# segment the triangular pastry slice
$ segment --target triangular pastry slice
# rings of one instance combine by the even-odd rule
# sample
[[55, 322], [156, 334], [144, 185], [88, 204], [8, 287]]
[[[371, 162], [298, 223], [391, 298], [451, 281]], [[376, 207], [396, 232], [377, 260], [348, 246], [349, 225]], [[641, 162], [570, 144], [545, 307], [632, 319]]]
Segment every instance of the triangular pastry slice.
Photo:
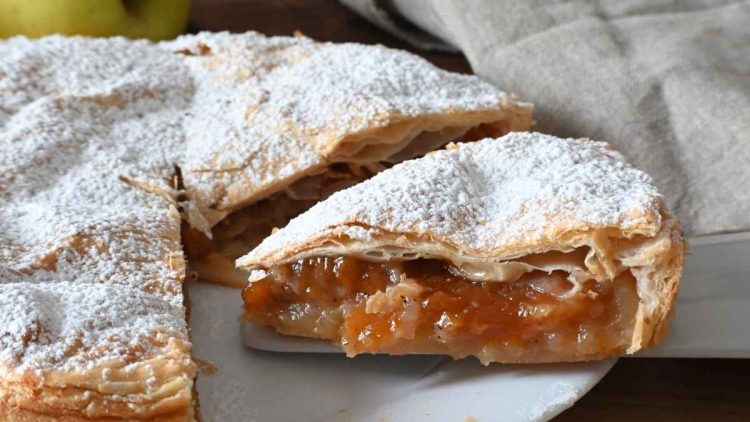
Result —
[[641, 350], [658, 342], [665, 332], [682, 271], [684, 242], [681, 230], [647, 175], [629, 165], [605, 143], [561, 138], [533, 133], [512, 133], [501, 138], [456, 145], [398, 165], [326, 199], [269, 237], [236, 264], [253, 275], [243, 292], [245, 320], [274, 327], [280, 333], [331, 340], [348, 353], [438, 353], [460, 358], [476, 355], [482, 362], [544, 362], [589, 360]]
[[186, 156], [180, 165], [185, 188], [207, 221], [190, 220], [198, 231], [213, 231], [213, 242], [194, 231], [185, 233], [190, 266], [204, 279], [243, 286], [247, 276], [234, 268], [233, 261], [250, 250], [275, 227], [285, 225], [288, 220], [329, 194], [363, 180], [391, 164], [426, 153], [458, 138], [499, 136], [513, 130], [527, 130], [531, 124], [531, 105], [520, 101], [472, 75], [462, 75], [441, 70], [415, 55], [379, 46], [320, 43], [304, 37], [266, 37], [252, 32], [241, 36], [222, 33], [201, 37], [187, 36], [162, 46], [184, 56], [196, 83], [196, 98], [185, 126], [188, 139]]

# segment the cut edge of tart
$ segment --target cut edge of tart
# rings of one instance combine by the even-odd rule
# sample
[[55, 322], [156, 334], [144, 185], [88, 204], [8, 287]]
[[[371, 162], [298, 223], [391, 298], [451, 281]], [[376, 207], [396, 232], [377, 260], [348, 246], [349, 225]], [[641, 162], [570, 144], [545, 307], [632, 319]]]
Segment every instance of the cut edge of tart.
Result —
[[460, 358], [476, 355], [483, 362], [542, 362], [587, 360], [634, 352], [658, 343], [665, 333], [681, 275], [684, 250], [683, 233], [646, 176], [628, 165], [604, 144], [533, 134], [513, 133], [499, 139], [462, 144], [392, 168], [359, 185], [337, 193], [265, 240], [260, 246], [236, 263], [252, 275], [244, 292], [245, 320], [273, 327], [280, 333], [331, 340], [350, 355], [362, 353], [438, 353]]

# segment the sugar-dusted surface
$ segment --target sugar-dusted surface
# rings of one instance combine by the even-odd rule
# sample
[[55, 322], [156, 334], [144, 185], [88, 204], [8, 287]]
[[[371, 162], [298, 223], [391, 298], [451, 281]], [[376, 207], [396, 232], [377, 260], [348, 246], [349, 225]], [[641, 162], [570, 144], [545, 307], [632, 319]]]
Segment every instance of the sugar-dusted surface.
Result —
[[117, 177], [126, 177], [167, 191], [176, 158], [183, 141], [181, 122], [193, 91], [191, 76], [180, 60], [145, 42], [52, 37], [35, 42], [20, 38], [0, 42], [0, 124], [0, 360], [9, 367], [74, 369], [85, 367], [100, 359], [119, 359], [132, 362], [157, 355], [165, 343], [153, 341], [157, 334], [187, 341], [181, 290], [182, 274], [179, 239], [179, 215], [168, 199], [127, 185]]
[[658, 201], [660, 197], [647, 175], [625, 163], [620, 154], [613, 151], [605, 143], [553, 137], [536, 133], [512, 133], [500, 138], [464, 144], [395, 166], [358, 185], [335, 194], [292, 221], [284, 228], [272, 235], [242, 260], [250, 265], [268, 263], [301, 246], [307, 241], [336, 233], [355, 239], [369, 240], [377, 230], [409, 234], [444, 242], [479, 256], [491, 256], [497, 251], [521, 244], [535, 244], [559, 233], [592, 228], [616, 227], [624, 230], [656, 228], [660, 221]]
[[161, 44], [161, 48], [179, 53], [193, 75], [196, 91], [184, 123], [186, 142], [184, 159], [181, 164], [184, 181], [192, 195], [202, 207], [229, 208], [258, 194], [263, 195], [276, 184], [316, 166], [323, 166], [324, 160], [303, 138], [293, 131], [293, 126], [264, 105], [271, 94], [263, 84], [270, 74], [287, 68], [300, 58], [309, 56], [318, 48], [316, 43], [306, 38], [278, 37], [268, 38], [253, 32], [244, 34], [217, 33], [181, 37], [174, 41]]
[[382, 47], [370, 47], [357, 44], [328, 44], [322, 45], [314, 55], [282, 72], [274, 73], [268, 80], [268, 91], [274, 93], [269, 102], [271, 107], [290, 120], [305, 134], [316, 135], [325, 132], [335, 137], [341, 137], [351, 133], [389, 124], [394, 120], [424, 115], [477, 110], [496, 110], [508, 96], [473, 76], [452, 73], [436, 68], [421, 58], [405, 52], [392, 50]]
[[[143, 353], [134, 355], [133, 351], [153, 342], [163, 347], [170, 338], [185, 338], [186, 325], [181, 304], [176, 305], [159, 296], [128, 287], [84, 283], [77, 281], [36, 280], [3, 285], [0, 297], [0, 323], [3, 328], [2, 351], [0, 358], [6, 361], [21, 360], [26, 367], [47, 368], [54, 365], [63, 368], [85, 368], [103, 359], [117, 359], [130, 363], [145, 357]], [[84, 345], [86, 353], [74, 353], [78, 345]], [[14, 338], [24, 338], [23, 342], [13, 341]]]

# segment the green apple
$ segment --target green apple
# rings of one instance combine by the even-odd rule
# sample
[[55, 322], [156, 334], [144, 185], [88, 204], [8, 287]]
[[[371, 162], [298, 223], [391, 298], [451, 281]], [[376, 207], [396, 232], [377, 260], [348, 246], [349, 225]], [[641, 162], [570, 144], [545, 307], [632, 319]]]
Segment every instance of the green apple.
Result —
[[133, 38], [147, 38], [153, 40], [171, 39], [183, 32], [187, 23], [191, 4], [191, 0], [0, 0], [0, 38], [16, 35], [24, 35], [35, 37], [56, 33], [70, 35], [108, 36], [121, 35]]

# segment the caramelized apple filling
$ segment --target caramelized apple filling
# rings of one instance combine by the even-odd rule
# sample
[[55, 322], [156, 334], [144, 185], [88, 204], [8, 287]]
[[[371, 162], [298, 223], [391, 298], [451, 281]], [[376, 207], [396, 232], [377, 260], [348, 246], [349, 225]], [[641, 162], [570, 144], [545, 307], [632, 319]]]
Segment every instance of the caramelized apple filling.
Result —
[[584, 280], [576, 289], [565, 271], [529, 271], [511, 282], [472, 281], [461, 276], [445, 261], [420, 259], [411, 261], [379, 263], [346, 256], [308, 258], [269, 269], [263, 279], [250, 283], [243, 291], [246, 320], [270, 326], [285, 334], [327, 339], [339, 344], [349, 354], [385, 352], [390, 354], [421, 353], [445, 354], [458, 358], [474, 355], [484, 362], [542, 362], [550, 360], [584, 360], [591, 357], [623, 352], [630, 344], [638, 301], [634, 277], [626, 270], [612, 281]]

